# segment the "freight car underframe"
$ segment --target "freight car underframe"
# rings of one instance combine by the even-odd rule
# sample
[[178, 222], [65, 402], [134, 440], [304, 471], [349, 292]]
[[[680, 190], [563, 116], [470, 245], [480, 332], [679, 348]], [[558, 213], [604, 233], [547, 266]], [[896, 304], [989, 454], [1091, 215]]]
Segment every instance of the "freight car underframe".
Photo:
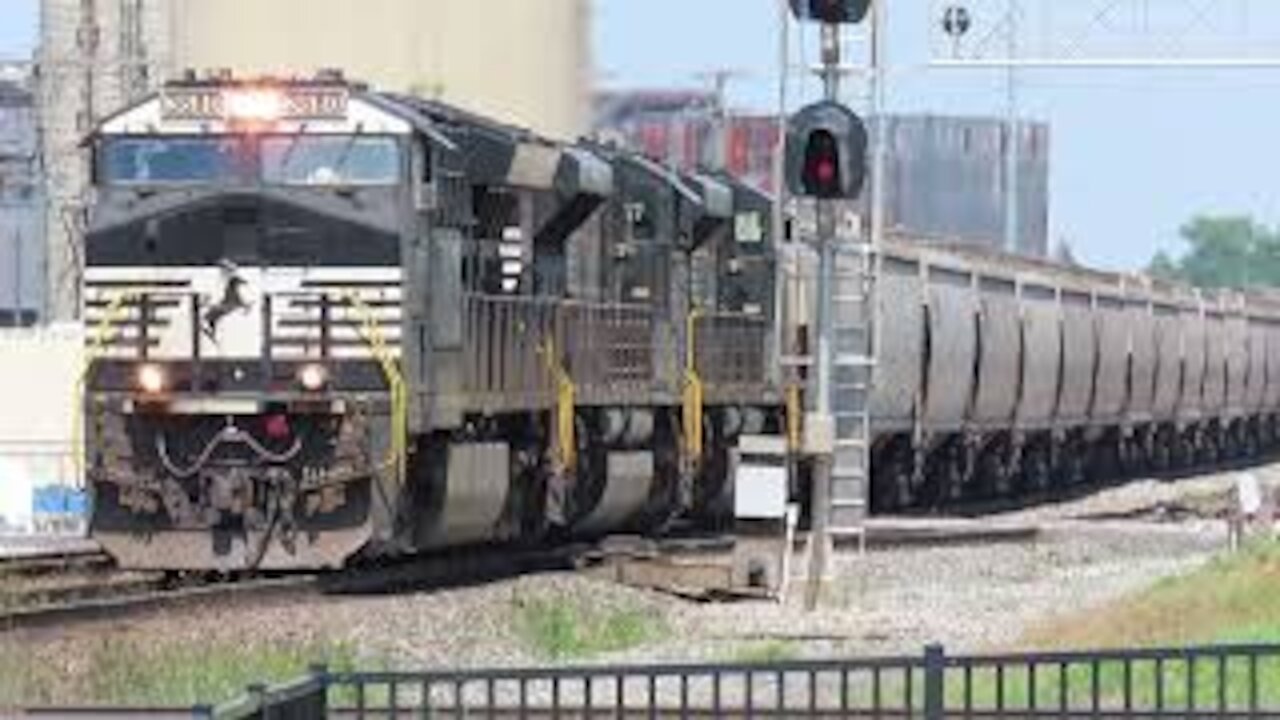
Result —
[[1260, 458], [1280, 447], [1280, 416], [1273, 413], [1232, 419], [1043, 430], [975, 430], [927, 435], [923, 441], [910, 433], [879, 433], [874, 450], [872, 499], [874, 512], [925, 511], [960, 506], [967, 502], [997, 500], [1036, 501], [1054, 493], [1124, 478], [1178, 473]]

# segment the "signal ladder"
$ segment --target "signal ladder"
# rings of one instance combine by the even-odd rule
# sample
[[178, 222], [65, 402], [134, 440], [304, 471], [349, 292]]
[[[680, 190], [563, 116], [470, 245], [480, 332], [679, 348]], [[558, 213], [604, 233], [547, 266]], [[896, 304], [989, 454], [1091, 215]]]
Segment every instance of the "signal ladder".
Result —
[[831, 476], [829, 530], [834, 539], [856, 538], [861, 549], [865, 549], [871, 470], [871, 436], [870, 401], [874, 364], [873, 343], [874, 321], [874, 253], [870, 243], [842, 238], [835, 246], [831, 293], [831, 347], [832, 357], [831, 406], [834, 423], [834, 456]]

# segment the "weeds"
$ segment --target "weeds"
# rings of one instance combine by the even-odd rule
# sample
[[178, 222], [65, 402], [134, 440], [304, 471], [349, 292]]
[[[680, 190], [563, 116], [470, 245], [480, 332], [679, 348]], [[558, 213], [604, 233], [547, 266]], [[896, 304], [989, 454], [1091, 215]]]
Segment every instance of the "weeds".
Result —
[[517, 607], [514, 617], [517, 633], [536, 654], [554, 660], [586, 658], [606, 653], [621, 651], [642, 645], [659, 637], [665, 629], [665, 623], [657, 614], [633, 608], [602, 610], [561, 599], [538, 599], [524, 602]]
[[755, 664], [776, 663], [794, 660], [799, 656], [799, 651], [794, 643], [783, 640], [769, 640], [744, 643], [735, 649], [732, 656], [732, 661], [738, 663]]
[[1162, 580], [1146, 590], [1101, 609], [1067, 615], [1036, 629], [1023, 640], [1026, 646], [1042, 648], [1116, 647], [1196, 644], [1272, 640], [1280, 638], [1280, 594], [1274, 591], [1280, 582], [1280, 544], [1264, 543], [1253, 546], [1242, 552], [1218, 558], [1196, 571]]
[[32, 657], [12, 645], [0, 648], [0, 705], [94, 704], [128, 706], [185, 706], [222, 703], [242, 694], [249, 683], [278, 683], [298, 678], [314, 663], [327, 663], [332, 670], [353, 669], [356, 655], [351, 647], [340, 643], [310, 643], [290, 645], [245, 643], [187, 644], [159, 641], [146, 642], [103, 637], [79, 657], [68, 658], [59, 663]]

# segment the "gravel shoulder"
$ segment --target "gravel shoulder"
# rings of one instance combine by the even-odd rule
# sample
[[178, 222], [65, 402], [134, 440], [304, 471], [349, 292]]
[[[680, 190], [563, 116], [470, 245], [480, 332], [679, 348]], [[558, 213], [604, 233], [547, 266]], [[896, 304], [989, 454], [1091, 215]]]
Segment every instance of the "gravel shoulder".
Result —
[[[1232, 474], [1171, 485], [1140, 483], [1070, 503], [1013, 514], [997, 520], [1040, 523], [1045, 530], [1034, 542], [888, 550], [838, 554], [825, 605], [814, 614], [803, 611], [799, 576], [788, 602], [694, 603], [571, 574], [541, 574], [479, 586], [390, 596], [319, 596], [300, 599], [269, 599], [249, 605], [197, 605], [140, 618], [85, 624], [58, 630], [0, 632], [0, 652], [17, 649], [30, 660], [71, 671], [105, 642], [127, 640], [188, 645], [264, 643], [302, 646], [336, 643], [353, 648], [362, 665], [414, 668], [523, 665], [549, 662], [545, 649], [532, 640], [524, 621], [532, 609], [575, 608], [598, 618], [621, 614], [644, 620], [644, 629], [621, 649], [608, 649], [580, 657], [561, 657], [560, 662], [624, 662], [758, 659], [759, 652], [775, 658], [918, 653], [927, 642], [942, 642], [953, 652], [1015, 648], [1026, 631], [1053, 618], [1100, 606], [1166, 577], [1195, 569], [1226, 547], [1225, 523], [1214, 519], [1156, 523], [1148, 519], [1087, 521], [1080, 517], [1133, 514], [1133, 506], [1230, 491]], [[1280, 481], [1280, 470], [1268, 467], [1259, 473]], [[572, 624], [576, 610], [565, 615]]]

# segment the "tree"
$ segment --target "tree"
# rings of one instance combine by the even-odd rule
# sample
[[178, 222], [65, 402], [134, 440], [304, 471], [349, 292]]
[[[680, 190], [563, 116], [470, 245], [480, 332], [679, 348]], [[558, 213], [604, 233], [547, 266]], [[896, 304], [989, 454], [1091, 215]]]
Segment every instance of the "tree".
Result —
[[1166, 280], [1181, 280], [1181, 270], [1177, 262], [1164, 250], [1159, 250], [1147, 268], [1148, 274], [1156, 278]]
[[1193, 219], [1180, 230], [1181, 238], [1187, 246], [1185, 253], [1176, 260], [1163, 250], [1155, 255], [1147, 271], [1153, 276], [1184, 281], [1200, 287], [1215, 288], [1223, 287], [1242, 288], [1261, 285], [1280, 286], [1280, 234], [1244, 216], [1200, 216]]

